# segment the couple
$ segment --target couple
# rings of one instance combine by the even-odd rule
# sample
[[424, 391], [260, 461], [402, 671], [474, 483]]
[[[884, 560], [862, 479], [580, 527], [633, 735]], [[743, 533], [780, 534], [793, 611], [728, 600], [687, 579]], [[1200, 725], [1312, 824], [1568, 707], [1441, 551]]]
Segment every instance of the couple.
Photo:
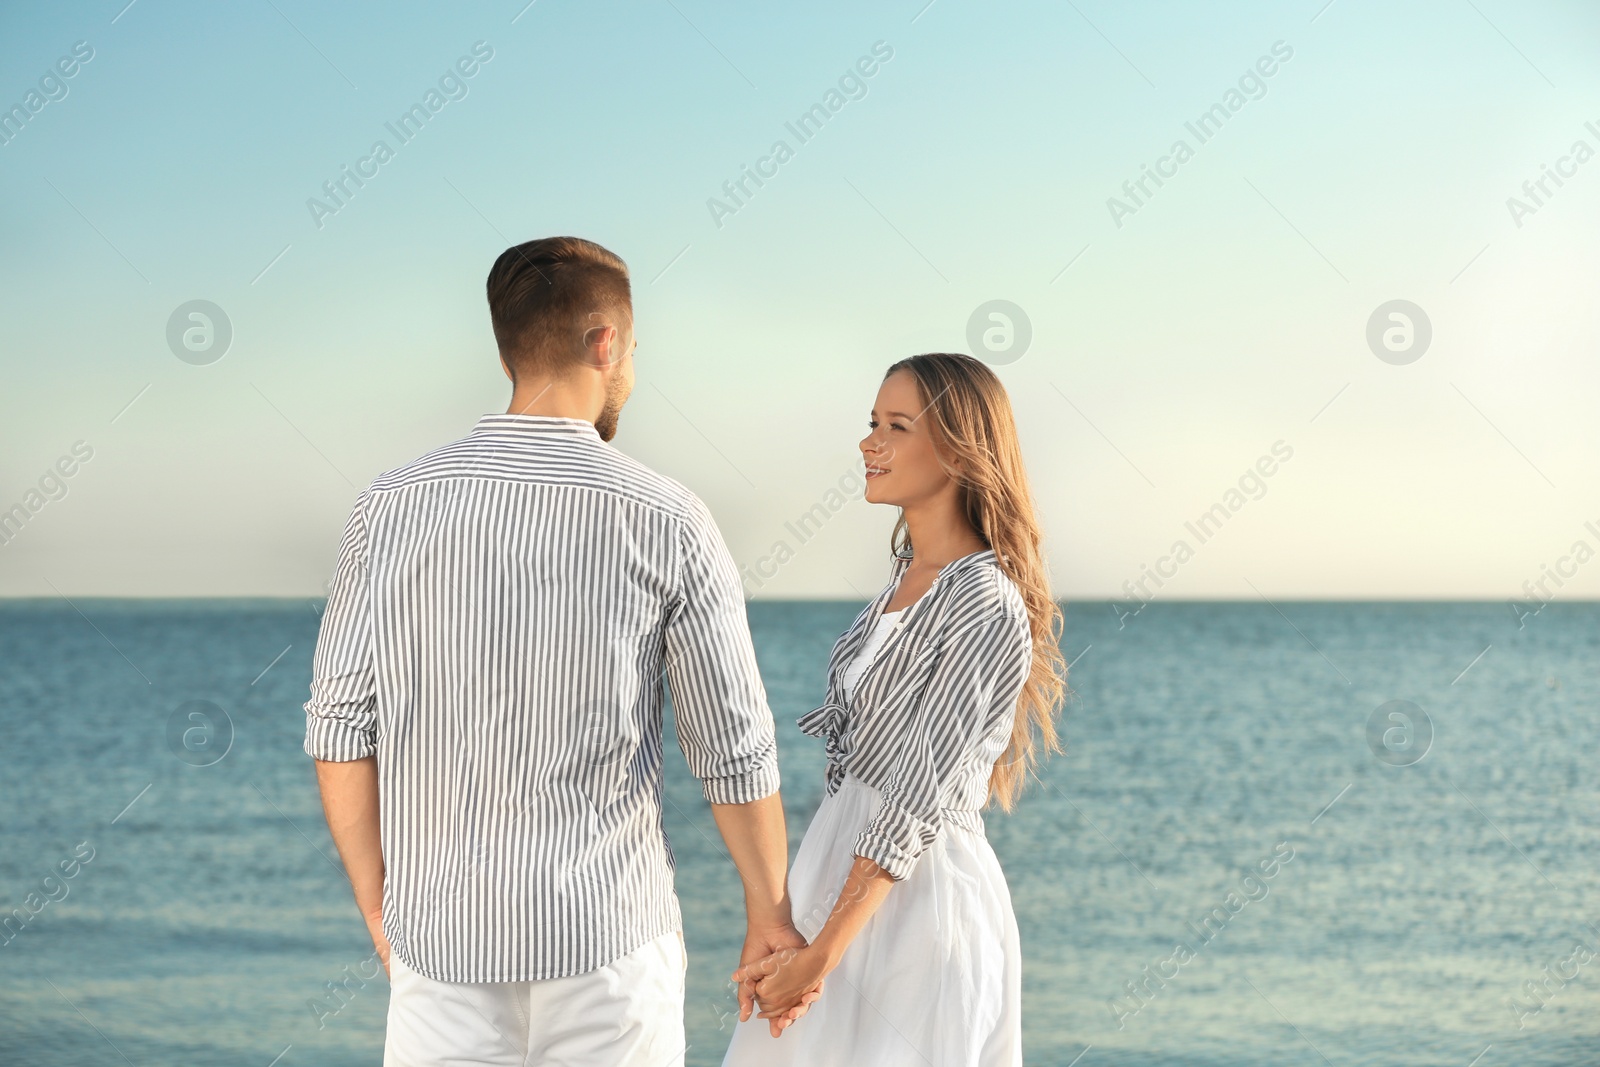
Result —
[[508, 413], [483, 416], [468, 436], [376, 479], [358, 498], [343, 535], [314, 659], [304, 749], [314, 760], [327, 822], [391, 985], [384, 1065], [682, 1065], [685, 946], [663, 818], [663, 674], [671, 690], [677, 741], [700, 784], [743, 886], [748, 928], [736, 972], [740, 1014], [724, 1064], [1020, 1065], [1019, 937], [1005, 880], [984, 834], [981, 810], [992, 799], [1009, 811], [1036, 756], [1058, 747], [1053, 718], [1066, 678], [1036, 520], [1007, 395], [988, 366], [966, 355], [915, 355], [888, 368], [861, 441], [868, 501], [900, 507], [890, 581], [832, 647], [824, 703], [798, 721], [827, 747], [826, 795], [789, 867], [774, 726], [757, 669], [738, 572], [707, 508], [695, 494], [610, 446], [634, 379], [631, 289], [624, 261], [591, 241], [557, 236], [509, 248], [487, 280], [492, 326], [513, 393]]

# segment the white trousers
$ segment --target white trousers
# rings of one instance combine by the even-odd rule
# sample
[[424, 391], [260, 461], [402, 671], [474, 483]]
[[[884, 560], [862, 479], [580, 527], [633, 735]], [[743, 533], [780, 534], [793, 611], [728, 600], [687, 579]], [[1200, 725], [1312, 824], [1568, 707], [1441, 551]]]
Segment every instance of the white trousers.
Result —
[[393, 1067], [683, 1067], [685, 1050], [683, 1010], [687, 960], [681, 932], [674, 930], [593, 971], [568, 977], [524, 982], [450, 983], [427, 978], [407, 967], [398, 955], [390, 955], [391, 991], [383, 1066]]

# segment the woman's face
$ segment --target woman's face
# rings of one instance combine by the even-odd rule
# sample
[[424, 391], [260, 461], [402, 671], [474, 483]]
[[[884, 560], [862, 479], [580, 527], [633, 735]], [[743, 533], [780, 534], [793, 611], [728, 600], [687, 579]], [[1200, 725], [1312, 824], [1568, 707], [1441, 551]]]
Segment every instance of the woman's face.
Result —
[[929, 498], [952, 485], [954, 480], [941, 465], [933, 444], [930, 420], [922, 417], [925, 408], [915, 377], [908, 371], [900, 370], [889, 376], [881, 385], [869, 421], [869, 433], [859, 442], [866, 468], [865, 499], [869, 502], [905, 507]]

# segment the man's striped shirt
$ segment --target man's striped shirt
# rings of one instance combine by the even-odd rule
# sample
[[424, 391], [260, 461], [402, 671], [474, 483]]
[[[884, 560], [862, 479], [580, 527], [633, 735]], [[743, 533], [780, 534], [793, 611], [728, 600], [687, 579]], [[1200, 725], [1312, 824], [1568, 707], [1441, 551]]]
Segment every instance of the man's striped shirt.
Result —
[[757, 668], [738, 572], [704, 503], [685, 487], [619, 452], [582, 419], [504, 414], [483, 416], [470, 435], [376, 479], [358, 498], [346, 527], [316, 650], [304, 749], [316, 759], [342, 762], [377, 754], [384, 861], [383, 930], [402, 961], [428, 978], [459, 982], [534, 980], [589, 972], [682, 925], [663, 819], [663, 671], [670, 685], [678, 743], [709, 802], [744, 803], [772, 794], [779, 786], [774, 725]]

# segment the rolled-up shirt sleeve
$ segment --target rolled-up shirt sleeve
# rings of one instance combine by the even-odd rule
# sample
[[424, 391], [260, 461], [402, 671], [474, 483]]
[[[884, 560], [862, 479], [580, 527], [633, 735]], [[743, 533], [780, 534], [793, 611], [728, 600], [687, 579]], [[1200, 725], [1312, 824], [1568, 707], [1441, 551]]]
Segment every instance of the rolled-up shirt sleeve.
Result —
[[678, 741], [691, 773], [701, 780], [705, 798], [712, 803], [747, 803], [772, 794], [779, 789], [775, 728], [756, 660], [738, 571], [707, 507], [691, 494], [687, 517], [680, 531], [680, 580], [677, 597], [668, 612], [664, 634], [666, 665]]
[[999, 721], [1014, 711], [1016, 696], [1031, 667], [1032, 650], [1027, 618], [1006, 610], [964, 626], [943, 638], [907, 733], [897, 742], [895, 758], [880, 791], [880, 802], [875, 812], [854, 840], [854, 854], [873, 861], [896, 881], [905, 880], [942, 828], [942, 801], [952, 774]]
[[357, 760], [375, 753], [377, 728], [375, 676], [372, 659], [372, 639], [368, 576], [367, 492], [361, 493], [346, 524], [314, 654], [310, 699], [303, 705], [307, 716], [304, 751], [315, 759], [334, 762]]

